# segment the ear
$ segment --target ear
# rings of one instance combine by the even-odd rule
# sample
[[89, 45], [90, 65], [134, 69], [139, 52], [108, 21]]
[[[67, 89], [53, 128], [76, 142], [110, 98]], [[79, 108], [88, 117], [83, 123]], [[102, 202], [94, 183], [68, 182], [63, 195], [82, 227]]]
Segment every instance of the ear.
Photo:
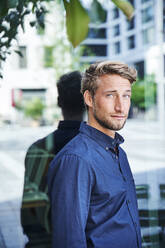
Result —
[[84, 93], [84, 98], [85, 104], [89, 107], [93, 107], [93, 100], [91, 95], [89, 91], [87, 89]]

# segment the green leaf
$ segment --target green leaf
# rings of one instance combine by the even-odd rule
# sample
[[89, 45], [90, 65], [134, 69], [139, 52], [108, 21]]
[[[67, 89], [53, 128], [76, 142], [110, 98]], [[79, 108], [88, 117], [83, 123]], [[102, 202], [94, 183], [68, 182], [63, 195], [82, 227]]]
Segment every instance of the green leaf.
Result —
[[0, 6], [1, 4], [0, 9], [0, 18], [2, 18], [7, 14], [8, 10], [8, 5], [6, 0], [1, 0]]
[[123, 0], [111, 0], [126, 16], [129, 21], [133, 16], [134, 14], [134, 9], [132, 5], [127, 1]]
[[7, 15], [9, 9], [11, 8], [15, 8], [17, 6], [18, 2], [18, 0], [1, 0], [0, 7], [0, 18], [2, 18], [6, 15]]
[[90, 19], [92, 23], [103, 22], [107, 21], [106, 20], [106, 12], [103, 8], [101, 4], [96, 0], [93, 0], [89, 13]]
[[11, 8], [15, 8], [17, 6], [18, 2], [18, 0], [10, 0], [6, 1], [8, 2], [8, 7]]
[[64, 0], [64, 4], [66, 12], [66, 21], [67, 33], [69, 41], [72, 43], [73, 47], [75, 47], [79, 45], [86, 37], [88, 33], [88, 25], [90, 21], [89, 17], [85, 9], [84, 9], [79, 1], [80, 0], [70, 0], [70, 2], [67, 2], [67, 0]]
[[135, 106], [142, 110], [148, 109], [155, 105], [156, 104], [157, 88], [157, 84], [153, 75], [147, 75], [143, 80], [139, 79], [137, 81], [132, 87], [132, 100], [133, 106]]

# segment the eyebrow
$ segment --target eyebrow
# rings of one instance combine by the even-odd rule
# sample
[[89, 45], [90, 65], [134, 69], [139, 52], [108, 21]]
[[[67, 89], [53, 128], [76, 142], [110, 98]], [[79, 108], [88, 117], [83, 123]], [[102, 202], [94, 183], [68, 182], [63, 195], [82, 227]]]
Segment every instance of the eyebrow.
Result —
[[[105, 93], [109, 93], [108, 92], [110, 93], [114, 93], [118, 91], [116, 90], [106, 90]], [[129, 89], [124, 92], [130, 92], [131, 94], [131, 90]]]

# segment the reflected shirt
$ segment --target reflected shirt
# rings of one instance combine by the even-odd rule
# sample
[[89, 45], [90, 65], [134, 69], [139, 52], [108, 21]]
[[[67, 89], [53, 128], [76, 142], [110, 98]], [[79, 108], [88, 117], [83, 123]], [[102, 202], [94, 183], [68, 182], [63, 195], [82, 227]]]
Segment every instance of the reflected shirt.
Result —
[[80, 133], [74, 138], [59, 152], [50, 165], [48, 173], [48, 185], [51, 202], [52, 220], [53, 248], [89, 248], [93, 247], [98, 248], [141, 248], [141, 238], [136, 195], [134, 182], [127, 158], [126, 154], [120, 146], [124, 140], [117, 132], [114, 139], [83, 122], [80, 127]]
[[[56, 154], [73, 138], [78, 134], [81, 122], [80, 121], [72, 120], [65, 120], [59, 122], [58, 127], [56, 130], [43, 138], [38, 140], [29, 147], [25, 157], [25, 180], [28, 180], [33, 181], [34, 179], [34, 173], [31, 173], [31, 176], [27, 175], [31, 169], [30, 168], [43, 166], [46, 168], [45, 170], [46, 172], [48, 167], [50, 163], [53, 159], [55, 155]], [[40, 190], [45, 190], [45, 188], [46, 184], [47, 186], [45, 172], [41, 180], [42, 180], [40, 184]]]

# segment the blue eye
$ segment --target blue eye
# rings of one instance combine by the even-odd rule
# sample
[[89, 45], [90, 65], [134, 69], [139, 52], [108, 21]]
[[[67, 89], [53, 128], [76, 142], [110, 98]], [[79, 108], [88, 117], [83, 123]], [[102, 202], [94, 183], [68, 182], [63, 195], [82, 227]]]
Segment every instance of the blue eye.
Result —
[[132, 96], [130, 95], [124, 95], [125, 98], [130, 98]]

